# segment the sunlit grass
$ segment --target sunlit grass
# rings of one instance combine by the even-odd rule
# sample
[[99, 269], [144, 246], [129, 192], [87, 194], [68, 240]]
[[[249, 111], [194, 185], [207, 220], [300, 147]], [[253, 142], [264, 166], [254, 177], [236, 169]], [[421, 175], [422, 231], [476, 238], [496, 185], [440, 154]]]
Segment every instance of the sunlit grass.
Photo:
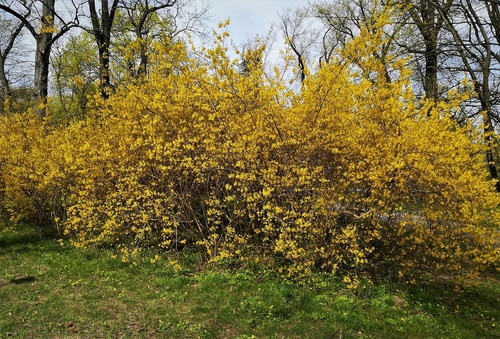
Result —
[[134, 263], [122, 263], [111, 251], [81, 250], [43, 237], [38, 230], [28, 226], [12, 228], [0, 225], [0, 337], [27, 338], [123, 338], [284, 338], [492, 338], [500, 336], [500, 284], [495, 280], [488, 280], [478, 287], [458, 290], [446, 285], [406, 286], [379, 284], [351, 291], [332, 278], [322, 278], [319, 283], [309, 286], [290, 283], [268, 272], [261, 271], [257, 268], [227, 268], [204, 265], [198, 256], [193, 254], [172, 258], [162, 258], [154, 263], [145, 258]]

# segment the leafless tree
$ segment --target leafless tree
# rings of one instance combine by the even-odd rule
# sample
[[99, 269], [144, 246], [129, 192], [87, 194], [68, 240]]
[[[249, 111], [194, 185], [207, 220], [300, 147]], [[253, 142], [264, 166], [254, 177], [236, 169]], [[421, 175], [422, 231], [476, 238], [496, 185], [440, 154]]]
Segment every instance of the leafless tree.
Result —
[[294, 10], [288, 9], [282, 14], [280, 16], [280, 23], [279, 27], [283, 34], [287, 45], [289, 45], [292, 51], [296, 56], [300, 82], [303, 83], [306, 77], [308, 67], [307, 60], [306, 60], [311, 48], [316, 44], [319, 34], [319, 33], [312, 25], [310, 18], [310, 11], [306, 8], [299, 8]]
[[3, 102], [11, 97], [11, 93], [10, 82], [8, 78], [7, 63], [7, 59], [13, 50], [14, 49], [16, 40], [20, 37], [24, 24], [21, 22], [14, 22], [6, 18], [2, 15], [0, 18], [0, 84], [0, 108]]
[[[490, 174], [493, 179], [498, 179], [498, 173], [494, 150], [496, 146], [493, 136], [495, 122], [499, 122], [498, 105], [499, 90], [491, 86], [498, 78], [498, 73], [500, 69], [500, 59], [497, 51], [500, 44], [498, 33], [498, 20], [499, 6], [498, 2], [490, 1], [459, 0], [454, 3], [454, 13], [452, 17], [442, 4], [434, 0], [429, 0], [441, 17], [446, 28], [453, 37], [455, 48], [462, 63], [461, 71], [465, 71], [473, 82], [474, 89], [477, 96], [478, 106], [476, 115], [482, 117], [485, 131], [485, 135], [490, 146], [486, 153], [487, 163]], [[500, 193], [500, 180], [496, 187]]]

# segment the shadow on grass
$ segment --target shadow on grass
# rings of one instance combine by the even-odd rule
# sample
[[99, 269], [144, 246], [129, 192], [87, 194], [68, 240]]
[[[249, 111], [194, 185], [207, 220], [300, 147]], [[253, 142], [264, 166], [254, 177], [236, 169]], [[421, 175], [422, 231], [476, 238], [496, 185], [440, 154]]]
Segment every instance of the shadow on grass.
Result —
[[36, 281], [36, 278], [33, 276], [25, 276], [27, 277], [18, 278], [14, 278], [10, 279], [10, 282], [17, 285], [22, 284], [24, 284], [34, 282]]
[[42, 245], [46, 246], [48, 242], [54, 242], [54, 250], [56, 247], [54, 241], [59, 237], [52, 230], [46, 230], [42, 228], [29, 224], [22, 223], [16, 224], [2, 220], [0, 220], [0, 255], [5, 253], [14, 251], [20, 253], [26, 252], [32, 250], [34, 246]]
[[[437, 317], [454, 323], [457, 327], [485, 338], [500, 338], [500, 330], [497, 323], [500, 318], [500, 289], [497, 277], [490, 276], [477, 285], [464, 288], [458, 288], [456, 284], [444, 282], [416, 285], [409, 287], [408, 294], [414, 304], [418, 304], [427, 312]], [[463, 319], [469, 319], [473, 321], [464, 322]]]

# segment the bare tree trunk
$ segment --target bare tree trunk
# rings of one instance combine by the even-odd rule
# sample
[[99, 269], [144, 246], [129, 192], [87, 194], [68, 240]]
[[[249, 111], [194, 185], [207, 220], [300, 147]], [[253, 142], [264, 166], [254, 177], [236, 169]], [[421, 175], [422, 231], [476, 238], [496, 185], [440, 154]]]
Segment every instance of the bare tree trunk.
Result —
[[110, 69], [109, 56], [109, 41], [103, 34], [99, 34], [96, 38], [97, 43], [98, 47], [99, 60], [100, 70], [100, 86], [101, 96], [106, 99], [109, 98], [109, 92], [111, 85]]
[[[35, 111], [39, 116], [44, 117], [45, 115], [45, 109], [46, 99], [48, 95], [49, 70], [50, 62], [50, 53], [52, 45], [52, 33], [41, 33], [36, 38], [35, 66], [34, 89], [34, 95]], [[54, 0], [48, 0], [52, 1], [52, 5]]]
[[446, 15], [450, 10], [453, 0], [446, 0], [441, 3], [437, 0], [419, 0], [421, 1], [411, 0], [409, 12], [421, 35], [424, 41], [424, 52], [425, 70], [423, 82], [424, 91], [426, 96], [431, 99], [438, 99], [439, 95], [438, 80], [438, 59], [439, 55], [438, 46], [438, 36], [444, 25], [443, 18], [436, 7], [439, 6], [441, 11]]
[[437, 99], [439, 94], [438, 91], [438, 63], [437, 40], [437, 36], [432, 36], [425, 44], [425, 68], [424, 81], [423, 86], [427, 97], [431, 99]]
[[91, 32], [94, 36], [97, 44], [100, 64], [100, 86], [101, 96], [106, 99], [109, 97], [109, 92], [111, 87], [110, 66], [109, 59], [111, 36], [111, 32], [117, 8], [118, 8], [119, 0], [113, 0], [110, 8], [107, 0], [101, 0], [101, 7], [100, 16], [96, 8], [95, 0], [90, 0], [88, 1], [92, 26], [92, 30]]
[[11, 93], [9, 81], [5, 72], [5, 64], [6, 58], [2, 57], [0, 57], [0, 99], [2, 102], [10, 98], [11, 97]]
[[148, 61], [149, 63], [147, 52], [147, 46], [148, 42], [138, 34], [138, 38], [140, 42], [140, 63], [138, 71], [138, 79], [142, 79], [146, 77], [148, 72]]
[[45, 106], [48, 93], [49, 72], [50, 60], [50, 54], [53, 41], [53, 24], [55, 9], [55, 0], [46, 0], [42, 2], [42, 19], [41, 17], [42, 26], [40, 33], [35, 36], [36, 42], [35, 62], [34, 93], [34, 97], [35, 111], [39, 116], [44, 117], [46, 113]]

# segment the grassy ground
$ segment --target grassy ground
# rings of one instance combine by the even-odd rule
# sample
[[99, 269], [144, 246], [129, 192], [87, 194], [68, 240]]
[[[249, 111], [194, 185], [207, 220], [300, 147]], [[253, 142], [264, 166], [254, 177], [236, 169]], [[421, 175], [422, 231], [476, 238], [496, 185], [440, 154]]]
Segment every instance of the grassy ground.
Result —
[[345, 289], [341, 284], [326, 280], [313, 287], [295, 286], [271, 275], [248, 269], [229, 270], [203, 267], [195, 256], [186, 256], [180, 259], [181, 269], [174, 270], [166, 258], [154, 263], [144, 260], [136, 264], [123, 263], [109, 252], [76, 249], [53, 240], [41, 239], [37, 230], [26, 226], [13, 228], [0, 225], [0, 338], [262, 338], [500, 338], [500, 283], [496, 280], [488, 280], [478, 287], [457, 291], [445, 285], [412, 286], [376, 285], [355, 292]]

